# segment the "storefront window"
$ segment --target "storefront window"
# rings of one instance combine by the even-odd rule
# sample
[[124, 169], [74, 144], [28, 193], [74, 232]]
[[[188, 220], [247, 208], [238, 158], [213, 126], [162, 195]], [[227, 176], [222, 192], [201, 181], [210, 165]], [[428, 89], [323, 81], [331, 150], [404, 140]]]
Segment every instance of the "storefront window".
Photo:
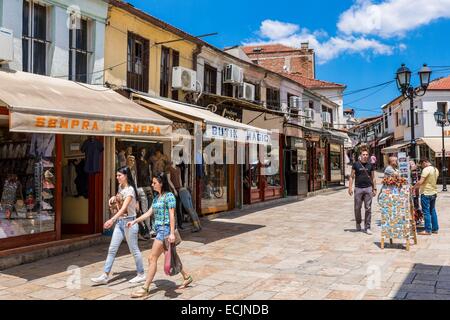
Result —
[[55, 160], [55, 134], [37, 134], [11, 133], [7, 126], [0, 127], [0, 165], [2, 169], [0, 175], [0, 238], [8, 238], [53, 231], [55, 230], [55, 187], [56, 181], [54, 164]]
[[[216, 162], [212, 159], [216, 158], [215, 152], [219, 152], [219, 150], [213, 150], [212, 154], [208, 156], [207, 152], [204, 152], [203, 157], [202, 171], [201, 174], [202, 177], [200, 181], [202, 193], [201, 194], [201, 209], [202, 213], [208, 213], [228, 210], [228, 169], [226, 163], [225, 152], [222, 153], [223, 161], [218, 161]], [[203, 141], [203, 151], [212, 143], [209, 141]]]
[[301, 173], [308, 173], [307, 151], [306, 149], [305, 149], [297, 149], [297, 158], [298, 172]]
[[[165, 154], [164, 149], [164, 145], [160, 143], [133, 140], [119, 139], [116, 142], [116, 170], [122, 167], [128, 166], [131, 170], [131, 173], [139, 194], [137, 195], [138, 201], [143, 212], [147, 211], [153, 200], [153, 191], [151, 186], [152, 182], [152, 177], [163, 172], [167, 173], [171, 164], [169, 155]], [[185, 170], [183, 165], [179, 165], [183, 168], [181, 170], [183, 178]], [[116, 180], [116, 191], [118, 187]]]
[[341, 157], [340, 153], [337, 153], [331, 152], [330, 155], [331, 176], [331, 181], [340, 181], [341, 179], [342, 174], [341, 170], [342, 168], [341, 161]]
[[279, 146], [269, 145], [265, 147], [267, 152], [268, 157], [264, 161], [263, 168], [264, 166], [263, 174], [266, 181], [268, 187], [277, 187], [281, 185], [279, 165]]

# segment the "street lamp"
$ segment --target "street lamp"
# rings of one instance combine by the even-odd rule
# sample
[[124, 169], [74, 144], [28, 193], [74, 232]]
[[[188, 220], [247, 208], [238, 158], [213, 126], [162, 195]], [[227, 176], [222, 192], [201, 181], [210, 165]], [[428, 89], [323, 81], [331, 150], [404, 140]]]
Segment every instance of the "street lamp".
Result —
[[446, 115], [443, 111], [439, 111], [434, 113], [434, 116], [437, 123], [439, 125], [442, 127], [442, 170], [443, 188], [443, 192], [447, 192], [446, 178], [446, 174], [447, 170], [446, 165], [446, 161], [445, 138], [445, 134], [444, 127], [450, 125], [450, 111], [448, 111]]
[[422, 96], [426, 93], [430, 80], [431, 74], [431, 70], [425, 63], [422, 68], [418, 73], [420, 80], [420, 87], [417, 89], [410, 85], [411, 81], [411, 71], [403, 63], [397, 71], [396, 75], [397, 87], [404, 97], [410, 99], [410, 113], [411, 135], [411, 141], [410, 156], [412, 160], [416, 160], [416, 152], [415, 129], [415, 121], [414, 117], [415, 113], [414, 106], [414, 98]]

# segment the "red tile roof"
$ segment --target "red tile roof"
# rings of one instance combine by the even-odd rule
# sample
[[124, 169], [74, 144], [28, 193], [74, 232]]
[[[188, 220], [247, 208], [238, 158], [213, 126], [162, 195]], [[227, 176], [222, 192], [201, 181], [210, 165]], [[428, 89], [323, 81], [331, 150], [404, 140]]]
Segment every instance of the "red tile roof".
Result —
[[447, 77], [438, 79], [431, 82], [428, 88], [428, 90], [450, 90], [450, 76]]
[[310, 89], [325, 89], [329, 88], [336, 89], [334, 88], [342, 89], [346, 87], [345, 85], [339, 84], [337, 83], [320, 80], [307, 78], [300, 75], [294, 74], [283, 73], [283, 75], [297, 82]]
[[[283, 52], [300, 51], [301, 49], [289, 47], [284, 45], [278, 44], [271, 44], [267, 45], [262, 45], [246, 46], [242, 47], [243, 51], [247, 54], [265, 53], [276, 52]], [[253, 50], [258, 48], [263, 49], [261, 52], [254, 52]]]

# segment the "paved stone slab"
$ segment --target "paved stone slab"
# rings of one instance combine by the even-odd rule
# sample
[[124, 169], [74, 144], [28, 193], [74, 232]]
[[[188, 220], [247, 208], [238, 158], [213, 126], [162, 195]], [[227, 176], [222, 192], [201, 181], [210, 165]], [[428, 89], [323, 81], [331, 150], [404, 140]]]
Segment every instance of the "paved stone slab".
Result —
[[[182, 281], [181, 277], [166, 277], [162, 271], [164, 261], [161, 257], [149, 300], [167, 299], [194, 300], [222, 299], [231, 300], [256, 299], [386, 299], [449, 298], [450, 290], [450, 210], [443, 209], [450, 207], [450, 195], [439, 194], [437, 207], [441, 228], [440, 234], [432, 237], [419, 237], [419, 245], [413, 245], [408, 253], [400, 244], [383, 250], [379, 247], [380, 229], [376, 222], [380, 220], [380, 211], [375, 201], [373, 211], [373, 236], [354, 232], [353, 199], [343, 190], [298, 202], [252, 212], [242, 212], [211, 221], [204, 221], [204, 230], [199, 234], [183, 234], [183, 241], [178, 250], [186, 270], [193, 275], [194, 281], [191, 287], [183, 290], [175, 289]], [[135, 263], [124, 242], [114, 265], [114, 280], [106, 286], [93, 286], [89, 279], [100, 274], [106, 257], [108, 245], [104, 244], [10, 269], [0, 272], [0, 297], [10, 299], [75, 299], [130, 300], [130, 294], [140, 286], [127, 283], [135, 274]], [[70, 274], [65, 271], [72, 265], [81, 266], [81, 290], [69, 290], [65, 285]], [[150, 243], [140, 243], [145, 258], [150, 254]], [[403, 242], [395, 240], [396, 245]], [[370, 289], [374, 283], [377, 287]]]

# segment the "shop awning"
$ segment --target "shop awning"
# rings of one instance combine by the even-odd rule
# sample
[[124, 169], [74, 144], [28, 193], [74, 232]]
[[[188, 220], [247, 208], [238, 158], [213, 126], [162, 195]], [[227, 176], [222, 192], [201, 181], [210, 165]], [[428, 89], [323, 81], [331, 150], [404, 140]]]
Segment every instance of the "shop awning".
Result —
[[411, 143], [409, 142], [404, 142], [396, 144], [395, 144], [391, 146], [385, 148], [380, 151], [384, 154], [395, 153], [399, 151], [401, 149], [409, 145]]
[[82, 135], [107, 136], [136, 137], [149, 139], [170, 138], [172, 127], [172, 121], [150, 110], [135, 103], [112, 90], [102, 86], [88, 85], [66, 80], [17, 71], [0, 71], [0, 104], [6, 106], [10, 111], [10, 130], [17, 132], [27, 132], [50, 133]]
[[206, 124], [206, 132], [204, 137], [209, 138], [261, 144], [271, 144], [271, 132], [267, 130], [255, 127], [225, 118], [210, 111], [194, 105], [148, 96], [143, 94], [133, 93], [132, 96], [134, 100], [151, 109], [160, 112], [169, 116], [178, 117], [186, 121], [201, 122]]
[[387, 140], [389, 140], [389, 139], [394, 137], [391, 135], [388, 136], [383, 138], [378, 142], [378, 145], [382, 145], [386, 144]]
[[[418, 139], [418, 143], [420, 144], [421, 142], [426, 144], [435, 154], [436, 157], [442, 157], [442, 138], [433, 137], [431, 138], [422, 138]], [[450, 139], [446, 137], [444, 140], [444, 144], [446, 152], [446, 156], [450, 156]]]
[[347, 133], [338, 131], [330, 131], [332, 134], [333, 135], [342, 139], [344, 139], [344, 148], [353, 148], [352, 140], [350, 138]]

